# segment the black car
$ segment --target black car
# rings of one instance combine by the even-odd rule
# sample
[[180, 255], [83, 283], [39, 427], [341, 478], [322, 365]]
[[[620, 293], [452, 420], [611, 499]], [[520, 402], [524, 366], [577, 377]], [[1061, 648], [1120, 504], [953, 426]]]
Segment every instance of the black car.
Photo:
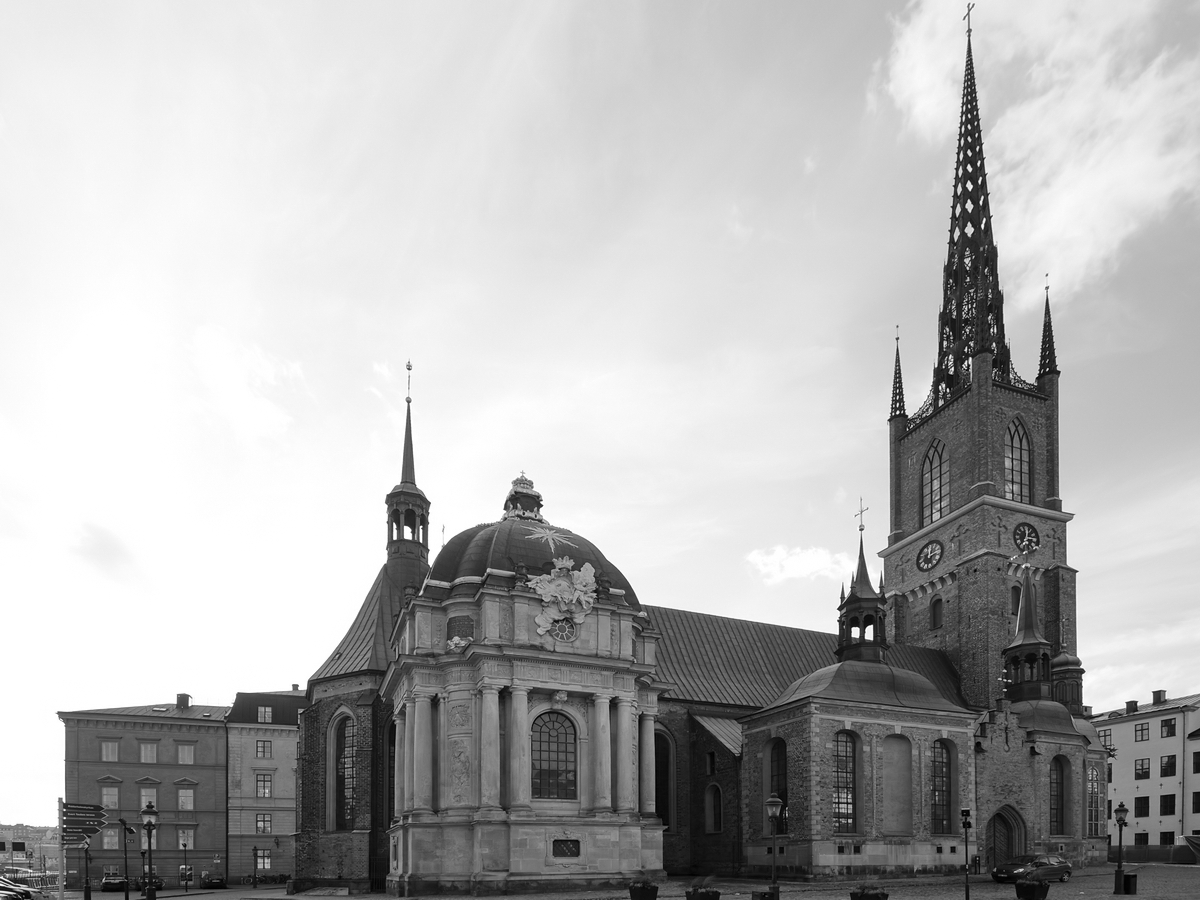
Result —
[[216, 873], [202, 873], [200, 882], [202, 887], [209, 888], [223, 888], [227, 887], [225, 878], [222, 874]]
[[124, 891], [127, 885], [127, 881], [125, 877], [120, 875], [105, 875], [101, 882], [100, 891]]
[[144, 890], [147, 886], [151, 886], [157, 891], [163, 889], [165, 883], [163, 879], [156, 875], [148, 879], [144, 877], [140, 878], [135, 878], [132, 887], [139, 891]]
[[992, 869], [991, 876], [995, 882], [1015, 882], [1019, 880], [1048, 881], [1053, 880], [1067, 882], [1071, 876], [1072, 868], [1071, 863], [1062, 857], [1041, 854], [1043, 855], [1023, 855], [1009, 860]]

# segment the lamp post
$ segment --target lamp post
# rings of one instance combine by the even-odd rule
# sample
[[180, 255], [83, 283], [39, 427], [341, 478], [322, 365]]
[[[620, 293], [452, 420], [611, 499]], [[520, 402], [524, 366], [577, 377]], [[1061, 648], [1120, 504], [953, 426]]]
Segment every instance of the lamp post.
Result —
[[146, 888], [146, 876], [147, 872], [146, 863], [146, 857], [147, 851], [143, 848], [140, 852], [142, 859], [141, 871], [142, 875], [140, 881], [140, 894], [144, 897]]
[[778, 821], [783, 805], [783, 800], [773, 791], [765, 802], [766, 811], [771, 824], [772, 850], [771, 880], [769, 891], [774, 898], [778, 898], [779, 889], [777, 881], [777, 863], [778, 847], [777, 843]]
[[252, 849], [253, 858], [252, 867], [252, 885], [255, 890], [257, 889], [258, 850], [256, 845]]
[[969, 832], [972, 827], [971, 818], [971, 810], [968, 808], [962, 808], [960, 812], [964, 834], [964, 894], [965, 900], [970, 900], [970, 886], [969, 882], [970, 866], [970, 849]]
[[91, 900], [90, 865], [91, 858], [89, 841], [84, 841], [84, 856], [85, 864], [84, 869], [85, 875], [83, 884], [84, 888], [84, 900]]
[[1114, 894], [1125, 894], [1124, 876], [1122, 855], [1123, 831], [1129, 811], [1122, 800], [1114, 811], [1114, 816], [1118, 826], [1118, 857], [1114, 880]]
[[182, 842], [181, 847], [182, 845], [184, 864], [184, 883], [185, 893], [189, 892], [190, 876], [187, 863], [187, 851], [188, 847], [186, 842]]
[[121, 834], [123, 855], [124, 875], [124, 900], [129, 900], [128, 858], [127, 853], [128, 850], [129, 836], [135, 833], [135, 829], [123, 818], [118, 819], [122, 829]]
[[148, 801], [146, 807], [141, 810], [142, 827], [146, 834], [146, 841], [148, 852], [148, 864], [145, 895], [148, 900], [155, 900], [156, 894], [154, 883], [153, 849], [154, 841], [154, 833], [157, 827], [158, 812], [155, 808], [153, 801]]

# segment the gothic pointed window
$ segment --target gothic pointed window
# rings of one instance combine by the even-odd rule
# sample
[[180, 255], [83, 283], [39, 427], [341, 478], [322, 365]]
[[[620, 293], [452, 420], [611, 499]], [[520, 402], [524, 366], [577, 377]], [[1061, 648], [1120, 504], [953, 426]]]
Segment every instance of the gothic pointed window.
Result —
[[335, 729], [334, 820], [335, 830], [350, 830], [355, 827], [356, 747], [356, 722], [347, 715], [339, 721]]
[[1097, 766], [1091, 766], [1088, 771], [1087, 792], [1087, 837], [1099, 837], [1101, 826], [1101, 798], [1100, 775]]
[[1026, 430], [1019, 420], [1014, 419], [1008, 428], [1004, 448], [1005, 482], [1005, 499], [1026, 503], [1032, 503], [1031, 444]]
[[1050, 833], [1056, 835], [1065, 834], [1065, 767], [1062, 757], [1055, 757], [1051, 762], [1050, 770], [1049, 791]]
[[922, 502], [921, 521], [922, 527], [933, 523], [949, 512], [949, 461], [944, 442], [934, 439], [925, 457], [922, 469]]
[[856, 833], [857, 765], [855, 740], [852, 734], [840, 732], [835, 736], [834, 749], [833, 809], [834, 833]]
[[576, 778], [577, 752], [575, 725], [569, 717], [559, 712], [546, 712], [536, 718], [531, 729], [531, 744], [532, 798], [538, 799], [577, 800]]
[[946, 744], [940, 741], [934, 741], [931, 750], [932, 771], [931, 776], [932, 797], [931, 808], [931, 829], [934, 834], [952, 834], [950, 817], [951, 801], [951, 765], [949, 753]]

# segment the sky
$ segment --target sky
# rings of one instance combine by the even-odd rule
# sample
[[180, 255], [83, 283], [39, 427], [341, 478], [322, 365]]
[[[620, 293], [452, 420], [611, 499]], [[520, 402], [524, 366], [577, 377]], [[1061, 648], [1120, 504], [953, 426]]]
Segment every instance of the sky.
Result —
[[[642, 602], [834, 632], [838, 594], [856, 555], [860, 496], [872, 572], [887, 534], [887, 420], [898, 327], [909, 411], [925, 400], [933, 367], [965, 44], [964, 4], [945, 2], [310, 2], [273, 3], [0, 3], [0, 585], [6, 686], [0, 694], [0, 822], [53, 825], [63, 784], [61, 711], [169, 702], [185, 691], [199, 704], [229, 705], [238, 691], [284, 690], [315, 672], [349, 625], [385, 557], [385, 495], [399, 480], [409, 359], [417, 481], [431, 501], [431, 546], [499, 515], [511, 480], [524, 470], [544, 496], [546, 519], [588, 537], [631, 580]], [[1200, 3], [979, 1], [970, 22], [1008, 333], [1018, 373], [1036, 376], [1047, 272], [1061, 376], [1061, 486], [1078, 576], [1079, 653], [1087, 670], [1084, 701], [1100, 712], [1164, 688], [1171, 697], [1200, 691], [1194, 648], [1200, 612], [1189, 600], [1200, 548], [1199, 410], [1192, 387], [1200, 289]]]

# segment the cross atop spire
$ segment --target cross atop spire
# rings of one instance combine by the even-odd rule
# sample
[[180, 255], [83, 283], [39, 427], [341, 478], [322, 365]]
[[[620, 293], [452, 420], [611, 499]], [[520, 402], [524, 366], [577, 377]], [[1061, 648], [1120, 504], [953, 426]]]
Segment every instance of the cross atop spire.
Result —
[[1008, 353], [1003, 324], [1003, 299], [999, 283], [983, 149], [982, 133], [970, 35], [968, 30], [958, 144], [955, 166], [948, 248], [943, 280], [943, 305], [939, 320], [939, 353], [933, 381], [935, 402], [940, 403], [969, 384], [972, 360], [981, 353], [993, 354], [992, 367], [1008, 374]]

